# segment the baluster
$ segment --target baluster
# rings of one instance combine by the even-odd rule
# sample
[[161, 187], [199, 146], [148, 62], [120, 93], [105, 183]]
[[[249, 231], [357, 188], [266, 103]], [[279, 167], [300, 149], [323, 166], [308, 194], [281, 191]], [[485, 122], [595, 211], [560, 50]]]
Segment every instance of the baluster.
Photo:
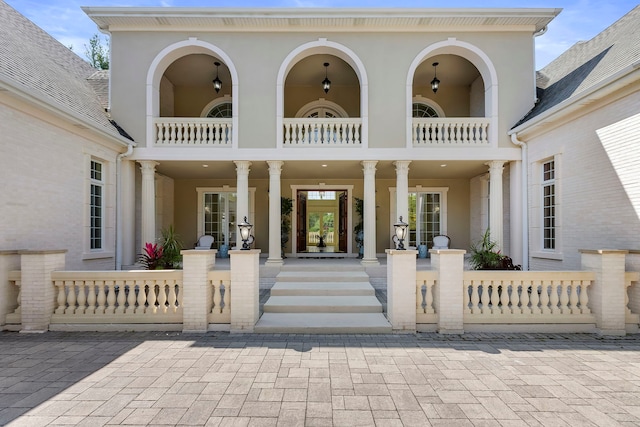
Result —
[[416, 284], [416, 313], [420, 314], [425, 312], [424, 311], [424, 289], [422, 289], [426, 286], [424, 285], [424, 281], [417, 281]]
[[221, 302], [220, 302], [222, 306], [221, 308], [221, 312], [222, 314], [226, 314], [230, 312], [230, 290], [231, 292], [230, 284], [225, 284], [221, 282]]
[[190, 121], [185, 129], [184, 141], [185, 143], [190, 145], [195, 143], [195, 139], [194, 124]]
[[463, 307], [464, 313], [471, 313], [472, 311], [469, 305], [470, 303], [470, 293], [469, 288], [471, 285], [470, 281], [466, 280], [464, 281], [463, 282]]
[[481, 314], [480, 304], [479, 287], [482, 282], [472, 281], [471, 284], [472, 284], [471, 307], [471, 313], [476, 314]]
[[521, 281], [511, 281], [511, 288], [509, 294], [508, 301], [507, 305], [509, 306], [509, 310], [505, 311], [503, 304], [503, 313], [507, 313], [514, 314], [521, 313], [518, 306], [519, 298], [519, 292]]
[[568, 307], [569, 299], [569, 284], [570, 282], [565, 281], [561, 281], [560, 306], [560, 313], [565, 314], [570, 314], [571, 312], [570, 308]]
[[156, 143], [159, 144], [163, 144], [164, 142], [164, 125], [160, 123], [157, 123], [157, 139]]
[[361, 143], [360, 136], [360, 132], [361, 126], [359, 123], [355, 125], [354, 138], [354, 144], [360, 145]]
[[329, 144], [331, 143], [329, 135], [329, 124], [325, 123], [321, 123], [321, 143], [324, 144]]
[[433, 302], [434, 298], [433, 297], [433, 290], [434, 282], [432, 281], [426, 281], [425, 288], [425, 299], [426, 305], [425, 312], [429, 314], [431, 314], [435, 313]]
[[202, 145], [202, 140], [203, 128], [207, 125], [202, 123], [199, 123], [195, 124], [195, 136], [194, 143], [197, 145]]
[[136, 280], [125, 280], [125, 284], [127, 297], [126, 304], [126, 314], [135, 314], [136, 290]]
[[591, 314], [590, 310], [588, 306], [588, 287], [591, 283], [591, 281], [581, 281], [579, 300], [580, 300], [580, 305], [581, 313], [584, 314]]
[[551, 314], [556, 314], [560, 311], [558, 306], [559, 302], [558, 287], [558, 283], [556, 280], [552, 280], [550, 284], [549, 283], [550, 297], [550, 302], [549, 306]]
[[167, 123], [167, 124], [169, 127], [169, 144], [174, 144], [175, 142], [176, 134], [175, 127], [175, 123]]
[[125, 281], [121, 280], [116, 280], [115, 284], [117, 288], [117, 306], [114, 313], [124, 314], [126, 310], [126, 288]]
[[461, 144], [461, 128], [462, 124], [458, 123], [454, 123], [453, 125], [453, 129], [452, 133], [456, 134], [452, 141], [453, 144]]
[[169, 308], [170, 313], [175, 313], [177, 308], [177, 303], [176, 305], [177, 299], [176, 292], [175, 288], [176, 286], [175, 282], [171, 281], [169, 283], [169, 294], [168, 298]]
[[221, 306], [220, 308], [221, 300], [221, 292], [220, 285], [221, 287], [221, 282], [213, 282], [212, 280], [211, 284], [213, 289], [213, 304], [211, 312], [217, 314], [221, 313]]
[[499, 314], [500, 312], [499, 303], [499, 299], [501, 291], [500, 292], [501, 281], [491, 281], [491, 286], [490, 305], [491, 309], [488, 312], [492, 314]]
[[[514, 288], [518, 292], [516, 286], [509, 281], [506, 282], [502, 282], [501, 296], [500, 300], [501, 308], [501, 314], [507, 314], [512, 312], [509, 307], [510, 293], [514, 293]], [[511, 292], [509, 289], [511, 286]]]
[[481, 127], [481, 129], [482, 139], [481, 137], [482, 144], [488, 144], [488, 134], [487, 129], [488, 125], [487, 123], [483, 123]]
[[96, 285], [95, 281], [88, 281], [87, 284], [88, 285], [87, 292], [87, 308], [85, 312], [87, 314], [95, 314], [96, 308], [96, 298], [97, 300], [96, 291]]
[[98, 306], [95, 311], [96, 314], [105, 314], [106, 310], [105, 304], [107, 300], [105, 291], [105, 287], [109, 288], [110, 281], [103, 282], [99, 282], [97, 297], [96, 301]]
[[580, 310], [578, 306], [579, 301], [578, 290], [578, 283], [580, 282], [575, 281], [571, 281], [571, 291], [569, 299], [570, 307], [569, 313], [574, 314], [579, 314]]
[[223, 125], [221, 124], [215, 124], [215, 136], [216, 144], [218, 145], [222, 145], [223, 131]]
[[[58, 290], [57, 302], [58, 306], [55, 311], [55, 314], [64, 314], [66, 307], [66, 301], [65, 282], [63, 281], [57, 280], [54, 282]], [[18, 298], [18, 302], [20, 303], [20, 298]]]
[[284, 126], [284, 139], [283, 144], [286, 145], [290, 144], [290, 133], [291, 135], [290, 128], [290, 124], [286, 124], [286, 123], [282, 126]]
[[85, 281], [81, 280], [76, 281], [77, 287], [78, 292], [76, 298], [76, 305], [77, 303], [75, 314], [84, 314], [86, 309], [86, 304]]
[[624, 306], [625, 310], [625, 313], [629, 315], [632, 314], [632, 313], [629, 307], [629, 299], [628, 290], [627, 288], [631, 286], [631, 282], [627, 282], [624, 292], [625, 300]]
[[353, 135], [354, 126], [356, 126], [352, 123], [349, 123], [348, 127], [347, 128], [347, 142], [349, 145], [353, 145], [354, 144]]
[[[146, 310], [147, 294], [147, 281], [143, 279], [142, 283], [137, 285], [137, 293], [136, 298], [137, 306], [135, 310], [135, 314], [144, 314]], [[152, 285], [148, 285], [149, 289]]]
[[17, 306], [13, 313], [16, 314], [20, 314], [21, 312], [21, 293], [22, 295], [21, 281], [17, 279], [14, 283], [18, 288], [18, 292], [16, 298]]
[[65, 281], [65, 286], [68, 286], [67, 299], [67, 306], [64, 314], [74, 314], [76, 310], [76, 299], [77, 297], [75, 289], [75, 281]]
[[549, 314], [551, 311], [549, 303], [550, 297], [550, 292], [552, 285], [548, 280], [542, 281], [541, 304], [541, 310], [543, 314]]
[[112, 314], [116, 313], [117, 306], [116, 305], [116, 299], [117, 295], [116, 291], [116, 287], [117, 281], [107, 281], [107, 305], [105, 309], [105, 313]]
[[531, 314], [533, 310], [529, 307], [530, 297], [530, 289], [532, 293], [533, 292], [531, 283], [522, 281], [521, 283], [520, 302], [520, 308], [522, 314]]
[[176, 290], [177, 298], [177, 302], [176, 311], [180, 308], [181, 310], [183, 298], [182, 285], [174, 281], [174, 286], [178, 289]]
[[148, 313], [156, 314], [157, 312], [156, 297], [156, 281], [151, 281], [148, 287], [147, 304], [147, 308], [145, 311]]
[[538, 282], [540, 281], [532, 281], [532, 284], [531, 288], [532, 290], [530, 295], [531, 307], [532, 314], [536, 314], [536, 315], [541, 313], [541, 310], [539, 306], [540, 297], [539, 294], [539, 286], [542, 284]]
[[226, 123], [224, 127], [225, 129], [224, 144], [227, 145], [231, 145], [232, 143], [232, 124]]
[[167, 298], [166, 281], [163, 280], [158, 283], [159, 286], [157, 299], [158, 303], [158, 309], [159, 307], [161, 313], [166, 314], [167, 312], [167, 304], [166, 306]]
[[466, 144], [470, 143], [469, 142], [469, 131], [470, 125], [467, 121], [467, 123], [463, 123], [462, 128], [462, 138], [461, 143]]
[[412, 125], [412, 145], [415, 146], [420, 144], [419, 137], [418, 129], [419, 127], [418, 123], [413, 122]]

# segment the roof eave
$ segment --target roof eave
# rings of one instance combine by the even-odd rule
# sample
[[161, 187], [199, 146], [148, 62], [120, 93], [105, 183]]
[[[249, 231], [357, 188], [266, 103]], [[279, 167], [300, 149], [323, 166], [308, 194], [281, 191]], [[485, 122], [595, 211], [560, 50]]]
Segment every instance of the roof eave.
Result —
[[53, 103], [39, 96], [37, 92], [21, 84], [10, 79], [4, 78], [0, 73], [0, 90], [4, 89], [10, 92], [16, 96], [31, 104], [39, 107], [54, 115], [66, 120], [73, 125], [77, 126], [81, 129], [85, 128], [105, 138], [110, 140], [123, 148], [128, 148], [129, 145], [136, 145], [135, 141], [132, 141], [118, 134], [108, 132], [104, 129], [97, 126], [66, 107], [57, 103]]
[[640, 79], [640, 61], [637, 61], [586, 90], [575, 96], [569, 98], [529, 120], [508, 131], [509, 135], [515, 134], [522, 138], [523, 134], [537, 131], [539, 127], [548, 125], [549, 119], [553, 118], [553, 122], [558, 121], [580, 109], [585, 105], [601, 99], [635, 80]]

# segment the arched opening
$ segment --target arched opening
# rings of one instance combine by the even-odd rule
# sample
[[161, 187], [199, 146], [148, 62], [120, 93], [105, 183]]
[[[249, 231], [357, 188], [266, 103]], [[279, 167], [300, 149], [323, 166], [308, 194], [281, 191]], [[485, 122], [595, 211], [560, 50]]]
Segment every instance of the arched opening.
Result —
[[[278, 146], [321, 144], [366, 146], [367, 137], [367, 79], [363, 64], [353, 52], [344, 46], [323, 39], [300, 46], [290, 53], [281, 66], [278, 74], [277, 87], [277, 102]], [[331, 109], [318, 110], [316, 117], [299, 117], [299, 113], [305, 105], [322, 101], [330, 102], [340, 107], [331, 111]], [[323, 85], [325, 79], [330, 80], [330, 88]], [[318, 140], [311, 141], [311, 135], [319, 136]]]
[[[468, 43], [451, 38], [428, 47], [418, 54], [411, 65], [407, 77], [407, 147], [436, 144], [440, 145], [497, 146], [497, 73], [488, 56], [480, 49]], [[440, 105], [441, 113], [438, 117], [422, 118], [414, 117], [414, 100], [417, 96]], [[437, 76], [440, 83], [436, 93], [432, 88], [432, 81]], [[443, 119], [444, 115], [452, 120]]]
[[[226, 53], [210, 43], [200, 41], [194, 38], [173, 44], [160, 52], [153, 61], [147, 74], [147, 147], [187, 144], [237, 146], [238, 76], [234, 65]], [[222, 104], [222, 100], [230, 104], [225, 108], [224, 117], [208, 117], [201, 114], [207, 105], [218, 102]], [[216, 90], [213, 83], [214, 78], [222, 84]]]

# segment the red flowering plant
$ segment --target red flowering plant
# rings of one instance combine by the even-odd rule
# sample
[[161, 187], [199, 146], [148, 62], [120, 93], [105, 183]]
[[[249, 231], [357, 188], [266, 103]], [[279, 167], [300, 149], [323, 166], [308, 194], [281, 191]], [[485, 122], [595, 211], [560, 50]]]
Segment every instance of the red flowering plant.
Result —
[[156, 243], [146, 243], [142, 253], [139, 260], [148, 270], [154, 270], [162, 266], [163, 254], [163, 247]]

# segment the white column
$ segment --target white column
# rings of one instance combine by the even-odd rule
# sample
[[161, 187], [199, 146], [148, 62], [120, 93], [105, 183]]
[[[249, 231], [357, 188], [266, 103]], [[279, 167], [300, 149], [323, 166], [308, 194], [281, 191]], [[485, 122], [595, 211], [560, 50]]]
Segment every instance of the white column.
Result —
[[364, 197], [363, 204], [364, 216], [363, 220], [364, 224], [364, 252], [361, 264], [379, 264], [376, 255], [376, 205], [375, 182], [375, 174], [377, 161], [363, 161], [364, 183]]
[[[233, 161], [236, 165], [237, 179], [237, 184], [236, 195], [237, 199], [236, 204], [236, 213], [237, 217], [235, 227], [239, 223], [243, 221], [246, 216], [249, 222], [251, 222], [249, 218], [249, 200], [248, 177], [249, 176], [251, 161]], [[236, 232], [236, 241], [235, 245], [239, 250], [242, 246], [242, 242], [239, 231], [236, 227], [235, 234]]]
[[[401, 216], [404, 222], [409, 223], [408, 189], [408, 174], [410, 161], [396, 161], [394, 164], [396, 168], [396, 218], [392, 218], [392, 222], [394, 223], [398, 221]], [[405, 241], [405, 246], [409, 247], [409, 242]]]
[[155, 167], [159, 164], [154, 161], [139, 161], [142, 176], [141, 191], [141, 230], [142, 246], [146, 243], [155, 243], [156, 239], [155, 231]]
[[522, 174], [522, 161], [515, 161], [510, 163], [510, 249], [508, 254], [516, 265], [524, 265], [523, 258], [523, 217], [522, 213], [523, 209]]
[[489, 198], [490, 212], [489, 225], [491, 240], [496, 242], [499, 249], [504, 248], [503, 235], [503, 185], [502, 178], [504, 161], [492, 161], [485, 164], [489, 166], [490, 178], [490, 193]]
[[269, 264], [281, 265], [283, 262], [281, 255], [281, 171], [284, 162], [280, 161], [268, 161], [270, 178], [269, 189], [269, 255], [266, 263]]

